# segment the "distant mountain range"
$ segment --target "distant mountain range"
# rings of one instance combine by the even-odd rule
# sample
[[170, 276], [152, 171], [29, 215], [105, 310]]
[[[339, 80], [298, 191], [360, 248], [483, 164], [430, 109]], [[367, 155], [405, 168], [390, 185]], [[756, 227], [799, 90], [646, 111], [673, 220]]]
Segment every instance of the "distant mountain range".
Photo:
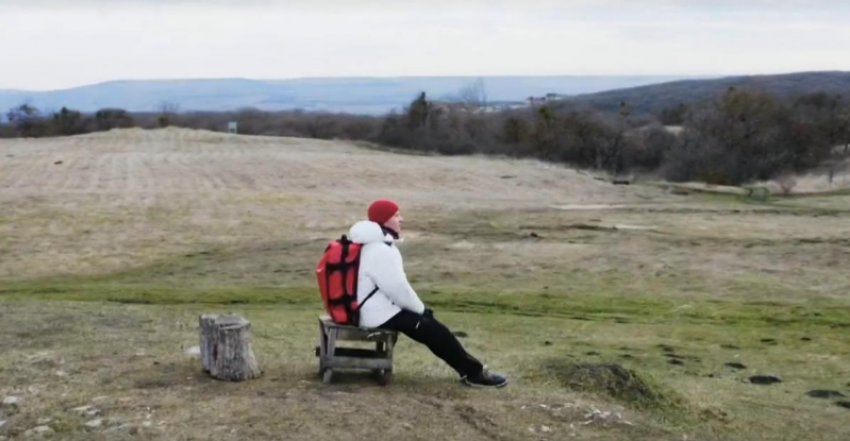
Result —
[[614, 90], [576, 96], [565, 101], [611, 111], [618, 110], [622, 102], [627, 103], [631, 111], [655, 113], [667, 107], [677, 106], [681, 103], [690, 104], [710, 100], [726, 92], [732, 86], [738, 90], [761, 91], [781, 96], [819, 92], [831, 94], [840, 94], [850, 101], [850, 72], [836, 71], [828, 72], [809, 72], [775, 75], [741, 76], [712, 79], [686, 80]]
[[[40, 92], [0, 89], [0, 114], [13, 107], [26, 102], [45, 111], [57, 110], [64, 106], [89, 113], [104, 108], [121, 108], [136, 112], [158, 111], [164, 103], [175, 105], [182, 111], [224, 111], [250, 107], [265, 110], [292, 110], [340, 112], [364, 114], [381, 114], [404, 107], [423, 90], [433, 99], [450, 100], [477, 79], [472, 77], [351, 78], [314, 78], [282, 80], [221, 79], [116, 81], [62, 90]], [[530, 96], [541, 96], [551, 93], [570, 96], [562, 102], [586, 105], [605, 110], [617, 110], [622, 102], [626, 102], [634, 112], [657, 112], [663, 108], [709, 100], [734, 87], [743, 90], [763, 91], [783, 95], [821, 91], [832, 94], [841, 94], [850, 99], [850, 72], [836, 71], [714, 78], [687, 78], [672, 76], [508, 76], [483, 78], [489, 103], [520, 103]]]
[[[0, 113], [25, 102], [43, 110], [57, 110], [64, 106], [89, 113], [107, 107], [141, 112], [159, 110], [164, 102], [177, 105], [181, 111], [222, 111], [250, 107], [265, 110], [303, 109], [309, 111], [322, 111], [373, 114], [381, 114], [404, 106], [424, 90], [431, 98], [442, 99], [450, 98], [477, 79], [473, 77], [428, 77], [352, 78], [314, 78], [283, 80], [217, 79], [181, 80], [148, 80], [116, 81], [55, 91], [40, 91], [0, 90]], [[540, 96], [550, 93], [574, 95], [680, 80], [688, 77], [676, 76], [502, 76], [483, 78], [489, 102], [520, 102], [531, 96]]]

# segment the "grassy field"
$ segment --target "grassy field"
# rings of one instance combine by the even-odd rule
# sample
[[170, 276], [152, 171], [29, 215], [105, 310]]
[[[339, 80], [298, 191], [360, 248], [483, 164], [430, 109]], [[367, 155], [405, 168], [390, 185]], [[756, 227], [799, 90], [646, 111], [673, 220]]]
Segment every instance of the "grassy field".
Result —
[[[0, 400], [0, 440], [52, 435], [56, 439], [400, 439], [845, 440], [850, 438], [850, 410], [839, 405], [845, 398], [812, 398], [810, 390], [831, 390], [850, 396], [850, 193], [750, 201], [734, 195], [674, 195], [656, 186], [614, 186], [583, 173], [532, 161], [462, 157], [407, 156], [339, 142], [237, 136], [169, 129], [158, 131], [131, 130], [49, 140], [0, 140]], [[420, 295], [452, 329], [466, 333], [463, 343], [495, 370], [508, 374], [513, 384], [501, 391], [479, 391], [462, 387], [440, 361], [404, 337], [397, 351], [395, 383], [383, 389], [359, 373], [338, 376], [333, 387], [320, 385], [314, 353], [319, 305], [312, 270], [325, 244], [362, 217], [369, 201], [388, 196], [401, 202], [407, 234], [401, 246], [408, 274]], [[198, 344], [197, 317], [201, 312], [238, 311], [252, 322], [255, 351], [265, 374], [260, 380], [227, 385], [207, 378], [189, 349]], [[602, 365], [630, 370], [631, 383], [610, 382]], [[755, 386], [748, 377], [767, 374], [780, 376], [782, 383]]]

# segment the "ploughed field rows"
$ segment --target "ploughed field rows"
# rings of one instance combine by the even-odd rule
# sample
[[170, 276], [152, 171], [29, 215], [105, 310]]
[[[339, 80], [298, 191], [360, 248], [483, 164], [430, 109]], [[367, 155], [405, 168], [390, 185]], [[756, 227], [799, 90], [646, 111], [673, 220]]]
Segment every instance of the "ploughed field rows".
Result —
[[324, 243], [364, 216], [364, 207], [374, 198], [391, 197], [401, 202], [407, 222], [404, 254], [418, 287], [439, 289], [519, 292], [551, 290], [571, 292], [615, 292], [629, 295], [744, 298], [751, 299], [844, 298], [849, 276], [839, 268], [848, 255], [850, 197], [840, 195], [782, 200], [768, 203], [741, 203], [735, 195], [671, 195], [657, 187], [615, 186], [584, 173], [534, 161], [469, 157], [437, 157], [395, 154], [342, 142], [242, 136], [178, 129], [147, 131], [133, 129], [66, 138], [0, 140], [0, 279], [37, 280], [54, 277], [110, 275], [131, 282], [167, 281], [173, 286], [249, 286], [311, 288], [313, 264]]
[[436, 204], [443, 206], [491, 206], [495, 203], [529, 206], [545, 204], [551, 201], [609, 203], [635, 200], [631, 192], [598, 182], [586, 175], [534, 161], [497, 160], [473, 157], [453, 158], [393, 154], [354, 146], [349, 143], [288, 138], [248, 137], [201, 131], [170, 128], [150, 131], [132, 129], [65, 138], [0, 140], [0, 190], [4, 196], [19, 195], [50, 197], [58, 193], [122, 197], [124, 202], [189, 193], [209, 194], [282, 192], [309, 195], [314, 193], [331, 200], [354, 198], [362, 200], [391, 191], [423, 205]]
[[305, 240], [336, 235], [363, 216], [364, 206], [374, 198], [391, 197], [402, 202], [407, 213], [448, 213], [459, 210], [544, 208], [552, 204], [645, 202], [670, 198], [656, 189], [631, 190], [618, 188], [571, 170], [532, 161], [518, 161], [469, 157], [451, 158], [391, 154], [346, 143], [284, 138], [250, 137], [180, 129], [146, 131], [135, 129], [65, 138], [0, 140], [0, 248], [10, 257], [0, 262], [0, 277], [110, 272], [128, 265], [135, 266], [209, 244], [231, 244], [296, 237]]

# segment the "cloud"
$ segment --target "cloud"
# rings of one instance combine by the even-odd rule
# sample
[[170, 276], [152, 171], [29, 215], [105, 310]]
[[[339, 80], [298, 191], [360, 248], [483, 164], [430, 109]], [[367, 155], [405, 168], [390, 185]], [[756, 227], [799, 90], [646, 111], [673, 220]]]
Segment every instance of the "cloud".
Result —
[[813, 0], [807, 8], [797, 1], [761, 2], [706, 2], [667, 0], [628, 2], [612, 0], [524, 1], [435, 0], [415, 3], [383, 0], [339, 1], [229, 1], [154, 0], [64, 1], [50, 0], [0, 1], [0, 29], [4, 29], [4, 68], [0, 70], [0, 88], [60, 88], [116, 79], [245, 77], [250, 78], [283, 78], [319, 76], [638, 74], [690, 74], [705, 75], [831, 69], [850, 70], [845, 41], [850, 41], [850, 16], [844, 3]]
[[673, 11], [695, 13], [718, 13], [757, 12], [764, 13], [850, 10], [850, 5], [844, 0], [711, 0], [643, 0], [638, 2], [623, 0], [433, 0], [418, 2], [408, 2], [393, 0], [180, 0], [0, 0], [0, 6], [12, 6], [22, 8], [55, 8], [70, 9], [140, 7], [174, 7], [184, 5], [237, 8], [260, 6], [293, 10], [373, 10], [470, 10], [499, 9], [544, 11], [549, 10], [605, 10], [609, 12], [642, 10], [649, 11]]

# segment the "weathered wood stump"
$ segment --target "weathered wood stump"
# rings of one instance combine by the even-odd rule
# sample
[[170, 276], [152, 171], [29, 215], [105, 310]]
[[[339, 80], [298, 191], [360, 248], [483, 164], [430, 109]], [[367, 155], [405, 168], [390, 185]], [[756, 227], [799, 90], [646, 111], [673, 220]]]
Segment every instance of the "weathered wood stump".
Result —
[[208, 314], [202, 314], [199, 319], [200, 331], [200, 346], [203, 369], [214, 378], [229, 381], [242, 381], [259, 377], [262, 373], [252, 351], [250, 340], [250, 323], [240, 315], [231, 314], [220, 316]]
[[212, 356], [214, 349], [213, 347], [215, 343], [215, 321], [218, 317], [218, 315], [206, 314], [202, 314], [199, 319], [200, 337], [200, 348], [203, 370], [208, 373], [210, 372], [212, 364]]

